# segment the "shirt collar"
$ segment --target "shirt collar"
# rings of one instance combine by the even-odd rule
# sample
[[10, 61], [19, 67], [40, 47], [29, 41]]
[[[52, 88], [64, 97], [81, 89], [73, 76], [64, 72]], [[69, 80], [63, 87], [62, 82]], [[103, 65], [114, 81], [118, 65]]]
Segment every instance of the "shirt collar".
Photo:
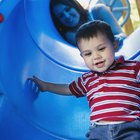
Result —
[[123, 64], [125, 60], [123, 56], [118, 56], [120, 57], [116, 58], [112, 65], [111, 65], [109, 69], [111, 69], [115, 67], [119, 64]]
[[125, 60], [123, 56], [120, 56], [116, 59], [115, 64], [123, 64]]

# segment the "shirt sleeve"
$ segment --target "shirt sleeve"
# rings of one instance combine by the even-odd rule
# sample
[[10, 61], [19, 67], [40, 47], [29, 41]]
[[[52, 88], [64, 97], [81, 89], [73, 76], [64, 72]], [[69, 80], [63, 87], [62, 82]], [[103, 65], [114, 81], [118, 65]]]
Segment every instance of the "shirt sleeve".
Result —
[[77, 97], [81, 97], [85, 96], [87, 91], [83, 81], [82, 77], [80, 77], [75, 81], [73, 81], [73, 82], [69, 84], [69, 88], [72, 93], [73, 94]]
[[136, 70], [135, 68], [136, 74], [136, 82], [139, 83], [140, 83], [140, 62], [137, 62], [136, 65]]

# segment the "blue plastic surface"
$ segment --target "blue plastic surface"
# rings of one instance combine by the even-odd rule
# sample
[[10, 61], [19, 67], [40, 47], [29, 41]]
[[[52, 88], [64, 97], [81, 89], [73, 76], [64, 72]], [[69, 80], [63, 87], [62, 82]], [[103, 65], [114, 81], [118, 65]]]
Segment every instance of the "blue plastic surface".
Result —
[[[90, 124], [89, 119], [89, 110], [86, 98], [77, 99], [74, 97], [70, 97], [53, 94], [46, 92], [47, 93], [42, 93], [36, 96], [28, 86], [26, 82], [26, 78], [36, 75], [46, 81], [61, 83], [69, 82], [73, 80], [84, 72], [88, 70], [82, 60], [77, 49], [69, 44], [67, 44], [57, 32], [52, 22], [49, 11], [49, 1], [43, 0], [23, 0], [18, 2], [10, 13], [0, 30], [0, 77], [1, 81], [0, 86], [0, 139], [5, 140], [30, 140], [28, 139], [37, 140], [85, 140], [85, 134], [88, 130]], [[140, 32], [140, 28], [139, 28], [124, 41], [124, 45], [117, 55], [123, 54], [126, 59], [140, 59], [140, 50], [139, 46], [140, 42], [138, 38]]]

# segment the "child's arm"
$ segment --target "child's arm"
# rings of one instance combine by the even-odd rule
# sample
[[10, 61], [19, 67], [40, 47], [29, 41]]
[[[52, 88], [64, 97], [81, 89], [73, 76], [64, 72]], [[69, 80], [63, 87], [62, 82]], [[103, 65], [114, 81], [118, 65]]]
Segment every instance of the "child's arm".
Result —
[[72, 95], [72, 94], [69, 89], [69, 85], [67, 84], [58, 84], [47, 82], [41, 80], [35, 76], [32, 77], [34, 78], [28, 78], [28, 80], [30, 80], [34, 82], [37, 86], [41, 92], [45, 92], [46, 91], [58, 94], [65, 95]]

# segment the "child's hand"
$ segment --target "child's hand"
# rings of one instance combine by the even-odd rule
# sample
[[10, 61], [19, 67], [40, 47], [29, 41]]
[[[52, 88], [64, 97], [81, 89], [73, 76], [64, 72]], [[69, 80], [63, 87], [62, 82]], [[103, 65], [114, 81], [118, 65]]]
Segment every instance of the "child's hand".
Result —
[[122, 34], [117, 34], [119, 35], [115, 35], [115, 41], [117, 41], [119, 46], [119, 49], [122, 47], [124, 39], [126, 38], [126, 35]]
[[41, 91], [42, 92], [43, 91], [41, 87], [40, 80], [35, 76], [34, 76], [31, 78], [26, 79], [28, 80], [28, 85], [30, 85], [30, 86], [35, 93], [39, 93]]
[[36, 100], [37, 99], [40, 92], [39, 88], [38, 87], [34, 81], [33, 78], [28, 78], [25, 83], [24, 88], [24, 92], [25, 94], [23, 95], [27, 97], [25, 98], [28, 99], [27, 101], [26, 99], [26, 101], [28, 104], [28, 101], [29, 100], [29, 103], [31, 103], [31, 102]]

